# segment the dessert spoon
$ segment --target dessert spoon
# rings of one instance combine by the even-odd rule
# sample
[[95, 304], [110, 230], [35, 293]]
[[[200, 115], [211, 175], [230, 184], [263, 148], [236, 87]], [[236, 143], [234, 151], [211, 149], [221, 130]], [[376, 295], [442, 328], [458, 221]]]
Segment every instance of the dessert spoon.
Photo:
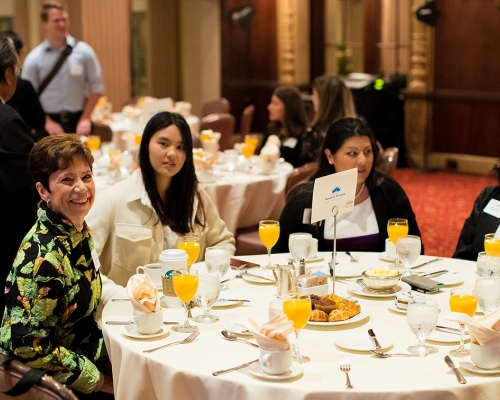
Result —
[[421, 354], [401, 353], [387, 353], [374, 350], [370, 350], [373, 354], [377, 356], [382, 358], [395, 357], [425, 357], [428, 355], [426, 354]]
[[231, 341], [239, 341], [257, 348], [259, 347], [258, 345], [250, 342], [246, 340], [238, 338], [237, 336], [226, 330], [222, 330], [221, 332], [225, 339]]

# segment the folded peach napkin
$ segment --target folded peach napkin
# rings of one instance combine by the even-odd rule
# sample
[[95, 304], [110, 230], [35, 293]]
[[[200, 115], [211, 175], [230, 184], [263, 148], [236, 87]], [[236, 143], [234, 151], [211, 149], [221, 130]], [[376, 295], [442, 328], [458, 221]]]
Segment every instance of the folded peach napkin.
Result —
[[280, 142], [279, 138], [275, 135], [270, 135], [268, 138], [259, 155], [261, 159], [267, 162], [274, 163], [279, 159], [280, 155]]
[[131, 276], [127, 284], [126, 290], [134, 310], [146, 313], [152, 313], [161, 310], [160, 301], [160, 297], [157, 290], [148, 274], [136, 274]]
[[276, 316], [266, 323], [262, 324], [250, 318], [240, 324], [244, 326], [252, 333], [260, 348], [267, 350], [274, 350], [283, 351], [289, 348], [288, 336], [293, 332], [293, 321], [288, 320], [287, 316], [279, 315]]
[[467, 325], [472, 342], [480, 345], [489, 347], [500, 346], [500, 310], [498, 310], [493, 313], [476, 319], [472, 318], [466, 314], [462, 313], [453, 312], [446, 318], [449, 320]]

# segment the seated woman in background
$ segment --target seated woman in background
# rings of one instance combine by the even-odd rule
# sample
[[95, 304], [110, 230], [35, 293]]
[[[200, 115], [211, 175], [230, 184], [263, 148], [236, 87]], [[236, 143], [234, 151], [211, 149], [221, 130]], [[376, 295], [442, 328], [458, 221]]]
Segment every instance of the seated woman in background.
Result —
[[43, 369], [55, 379], [76, 391], [87, 394], [99, 391], [113, 394], [112, 379], [100, 372], [96, 364], [106, 353], [102, 332], [95, 319], [97, 306], [101, 298], [101, 283], [92, 237], [89, 229], [84, 220], [93, 203], [95, 191], [92, 175], [93, 156], [75, 135], [63, 135], [42, 138], [34, 147], [29, 156], [29, 168], [35, 180], [37, 189], [42, 199], [38, 213], [38, 220], [23, 240], [6, 283], [5, 292], [6, 306], [0, 331], [0, 352], [14, 356], [31, 367]]
[[[459, 258], [473, 261], [477, 260], [478, 253], [484, 251], [484, 239], [486, 234], [496, 232], [500, 233], [500, 185], [494, 186], [486, 187], [475, 200], [472, 212], [465, 222], [461, 232], [453, 258]], [[500, 159], [493, 168], [493, 171], [500, 184]]]
[[270, 122], [267, 127], [262, 143], [265, 144], [269, 135], [276, 135], [280, 138], [281, 144], [280, 151], [283, 158], [295, 167], [303, 165], [308, 160], [303, 160], [302, 153], [302, 142], [307, 130], [308, 123], [308, 119], [299, 90], [293, 86], [282, 86], [274, 90], [268, 109]]
[[409, 223], [409, 234], [420, 236], [420, 232], [408, 198], [399, 184], [375, 170], [374, 164], [378, 151], [373, 133], [364, 122], [355, 118], [341, 118], [331, 125], [327, 132], [320, 155], [319, 168], [310, 181], [297, 186], [290, 192], [280, 218], [280, 238], [272, 251], [277, 252], [288, 252], [288, 238], [291, 233], [300, 232], [310, 232], [318, 241], [318, 249], [322, 251], [333, 250], [333, 217], [311, 225], [310, 220], [314, 182], [317, 178], [354, 168], [358, 169], [358, 174], [354, 207], [353, 212], [337, 216], [337, 251], [374, 251], [381, 252], [385, 250], [385, 239], [388, 238], [387, 229], [388, 218], [406, 218]]
[[315, 161], [318, 157], [327, 130], [332, 123], [341, 118], [348, 117], [357, 118], [353, 97], [351, 92], [340, 78], [333, 76], [324, 75], [314, 78], [312, 85], [312, 102], [314, 107], [315, 115], [313, 120], [304, 140], [303, 147], [303, 152], [308, 162]]
[[88, 218], [102, 267], [101, 271], [108, 279], [103, 278], [103, 301], [104, 305], [121, 287], [112, 284], [126, 286], [128, 279], [135, 273], [137, 266], [158, 262], [160, 253], [165, 249], [176, 248], [177, 238], [191, 233], [200, 237], [200, 260], [203, 260], [206, 246], [225, 245], [233, 254], [235, 249], [233, 236], [221, 219], [215, 205], [197, 182], [192, 153], [192, 138], [190, 129], [184, 118], [180, 114], [161, 112], [152, 117], [145, 127], [139, 151], [139, 169], [133, 172], [130, 177], [104, 190], [97, 195], [95, 204]]

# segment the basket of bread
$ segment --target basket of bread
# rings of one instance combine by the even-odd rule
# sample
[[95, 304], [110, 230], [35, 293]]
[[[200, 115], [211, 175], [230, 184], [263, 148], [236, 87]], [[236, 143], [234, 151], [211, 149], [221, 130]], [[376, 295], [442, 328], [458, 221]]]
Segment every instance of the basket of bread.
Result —
[[311, 295], [312, 310], [310, 314], [309, 321], [318, 322], [335, 322], [344, 321], [353, 318], [361, 312], [361, 306], [348, 300], [346, 300], [332, 293], [330, 294], [320, 296], [316, 295]]

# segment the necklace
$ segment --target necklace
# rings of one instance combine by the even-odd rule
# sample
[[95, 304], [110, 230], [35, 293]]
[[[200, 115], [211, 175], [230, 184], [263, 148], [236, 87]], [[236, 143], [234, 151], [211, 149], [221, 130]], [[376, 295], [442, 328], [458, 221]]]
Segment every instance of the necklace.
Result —
[[355, 201], [358, 198], [364, 189], [365, 188], [365, 184], [364, 181], [360, 189], [356, 195], [355, 196]]

